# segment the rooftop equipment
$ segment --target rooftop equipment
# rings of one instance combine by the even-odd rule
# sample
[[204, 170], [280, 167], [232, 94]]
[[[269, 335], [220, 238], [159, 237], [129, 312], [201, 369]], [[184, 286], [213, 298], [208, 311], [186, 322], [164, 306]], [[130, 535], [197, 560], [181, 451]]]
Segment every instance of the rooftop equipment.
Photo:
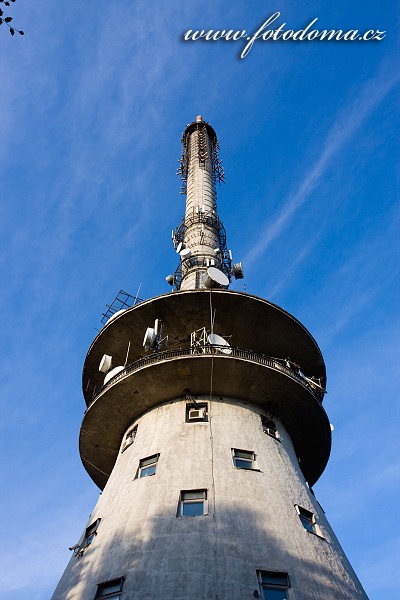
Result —
[[216, 347], [217, 350], [223, 354], [230, 355], [232, 352], [232, 348], [231, 348], [229, 343], [222, 336], [212, 333], [208, 335], [208, 341], [211, 346]]
[[220, 287], [229, 285], [229, 280], [225, 273], [216, 267], [210, 266], [207, 270], [203, 277], [203, 282], [206, 288]]
[[104, 354], [100, 362], [99, 369], [100, 372], [106, 373], [111, 369], [112, 363], [112, 357], [106, 354]]

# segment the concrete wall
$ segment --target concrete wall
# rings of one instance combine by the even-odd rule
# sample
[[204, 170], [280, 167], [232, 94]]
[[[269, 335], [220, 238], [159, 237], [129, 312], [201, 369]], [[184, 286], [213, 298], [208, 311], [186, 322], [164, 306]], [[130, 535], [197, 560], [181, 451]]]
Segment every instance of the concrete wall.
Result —
[[[152, 409], [135, 422], [138, 426], [135, 442], [119, 455], [113, 471], [88, 524], [101, 517], [97, 536], [81, 557], [72, 558], [53, 596], [53, 600], [94, 600], [98, 583], [125, 576], [122, 600], [251, 600], [258, 589], [256, 569], [288, 572], [290, 579], [289, 600], [360, 600], [366, 597], [316, 500], [306, 485], [290, 440], [282, 425], [276, 420], [280, 441], [263, 432], [259, 407], [226, 398], [196, 398], [209, 404], [209, 422], [186, 423], [186, 401], [177, 400]], [[203, 489], [208, 491], [208, 515], [182, 518], [177, 516], [180, 490]], [[234, 468], [231, 448], [255, 451], [258, 472]], [[160, 453], [156, 475], [135, 480], [140, 459]], [[314, 513], [321, 536], [308, 532], [302, 525], [295, 508], [296, 504]]]

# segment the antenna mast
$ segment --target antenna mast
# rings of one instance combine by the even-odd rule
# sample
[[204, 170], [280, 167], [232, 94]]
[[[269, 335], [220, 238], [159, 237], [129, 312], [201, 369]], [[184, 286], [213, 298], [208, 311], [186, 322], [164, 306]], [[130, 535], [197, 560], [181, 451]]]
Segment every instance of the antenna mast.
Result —
[[186, 195], [186, 203], [185, 214], [182, 222], [173, 233], [173, 242], [175, 249], [180, 256], [181, 262], [175, 274], [167, 277], [167, 281], [178, 290], [198, 289], [215, 287], [228, 288], [233, 273], [231, 255], [227, 248], [225, 228], [217, 215], [216, 184], [224, 181], [224, 173], [219, 154], [219, 143], [214, 129], [199, 114], [194, 122], [187, 126], [182, 137], [182, 154], [178, 171], [182, 182], [181, 193]]

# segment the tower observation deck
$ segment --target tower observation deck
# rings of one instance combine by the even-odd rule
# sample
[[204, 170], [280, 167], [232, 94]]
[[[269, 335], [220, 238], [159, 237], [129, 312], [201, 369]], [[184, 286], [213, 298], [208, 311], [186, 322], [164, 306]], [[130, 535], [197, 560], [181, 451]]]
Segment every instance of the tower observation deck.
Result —
[[243, 278], [242, 264], [233, 262], [217, 207], [216, 183], [224, 180], [216, 131], [199, 116], [184, 130], [179, 171], [186, 200], [184, 218], [171, 237], [179, 262], [175, 273], [166, 277], [173, 291], [114, 313], [90, 346], [83, 368], [83, 387], [86, 406], [79, 440], [82, 463], [95, 484], [103, 491], [79, 540], [72, 548], [72, 557], [54, 593], [53, 600], [252, 600], [362, 600], [367, 598], [311, 489], [327, 465], [331, 444], [331, 429], [323, 404], [326, 382], [325, 364], [317, 344], [305, 327], [285, 310], [261, 298], [229, 289], [231, 278]]

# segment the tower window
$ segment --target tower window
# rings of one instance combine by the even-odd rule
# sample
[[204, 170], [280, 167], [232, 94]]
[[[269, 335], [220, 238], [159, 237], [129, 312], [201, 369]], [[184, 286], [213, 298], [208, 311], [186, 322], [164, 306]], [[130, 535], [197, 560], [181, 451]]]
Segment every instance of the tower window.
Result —
[[99, 517], [97, 520], [86, 528], [82, 541], [69, 548], [69, 550], [73, 551], [76, 557], [82, 557], [86, 548], [91, 544], [97, 534], [97, 529], [101, 520]]
[[178, 516], [183, 517], [201, 516], [208, 514], [207, 491], [206, 489], [199, 490], [181, 491], [178, 512]]
[[142, 478], [147, 476], [154, 475], [156, 471], [159, 454], [157, 454], [150, 457], [140, 460], [139, 467], [137, 475], [137, 478]]
[[287, 573], [268, 571], [258, 571], [258, 578], [263, 600], [288, 600], [288, 595], [289, 581]]
[[313, 513], [297, 505], [295, 505], [296, 510], [298, 514], [300, 520], [304, 528], [308, 531], [315, 534], [320, 535], [317, 524], [316, 523], [315, 518]]
[[208, 421], [208, 407], [207, 403], [187, 403], [186, 406], [186, 422], [204, 422]]
[[101, 519], [99, 518], [92, 524], [86, 529], [84, 539], [82, 544], [81, 545], [81, 549], [85, 548], [91, 544], [97, 534], [97, 530]]
[[129, 430], [125, 437], [123, 445], [121, 452], [125, 450], [133, 443], [137, 433], [137, 425], [130, 430]]
[[260, 415], [261, 419], [262, 426], [264, 433], [265, 433], [276, 439], [279, 439], [279, 434], [277, 430], [275, 422], [272, 420], [263, 415]]
[[236, 468], [244, 469], [249, 470], [257, 470], [255, 459], [255, 453], [251, 451], [247, 451], [238, 449], [232, 449], [233, 453], [233, 462]]
[[97, 594], [96, 592], [95, 600], [99, 599], [110, 600], [120, 600], [122, 596], [121, 595], [122, 589], [124, 582], [124, 577], [103, 583], [97, 585]]

